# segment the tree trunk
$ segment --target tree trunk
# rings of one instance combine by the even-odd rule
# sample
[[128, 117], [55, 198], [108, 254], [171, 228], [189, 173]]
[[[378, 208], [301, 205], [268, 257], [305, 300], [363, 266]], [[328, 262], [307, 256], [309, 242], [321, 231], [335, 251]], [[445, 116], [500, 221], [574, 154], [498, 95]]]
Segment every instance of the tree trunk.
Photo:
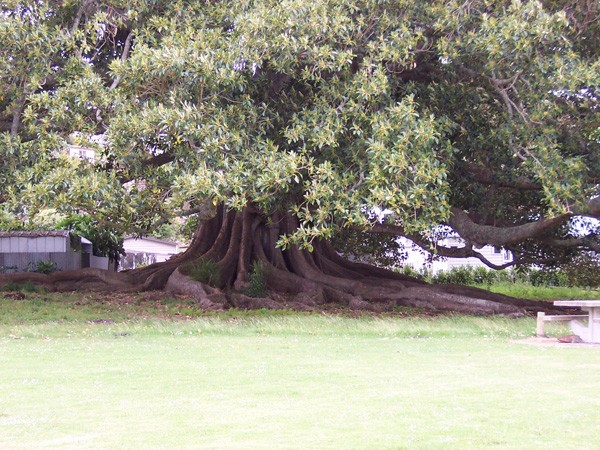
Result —
[[391, 271], [344, 259], [326, 242], [314, 242], [314, 251], [310, 252], [295, 246], [283, 250], [275, 246], [279, 236], [292, 231], [298, 224], [293, 216], [273, 215], [269, 221], [249, 206], [240, 212], [227, 211], [221, 205], [214, 218], [200, 224], [188, 249], [167, 261], [139, 269], [118, 273], [90, 269], [46, 275], [26, 273], [0, 276], [0, 284], [3, 279], [18, 282], [28, 280], [52, 290], [82, 289], [132, 291], [162, 289], [195, 297], [205, 309], [220, 309], [231, 307], [285, 307], [305, 310], [326, 302], [343, 304], [351, 308], [377, 311], [392, 310], [398, 307], [412, 307], [468, 313], [501, 314], [519, 315], [538, 310], [548, 311], [548, 303], [521, 300], [470, 287], [458, 286], [430, 285], [420, 280]]

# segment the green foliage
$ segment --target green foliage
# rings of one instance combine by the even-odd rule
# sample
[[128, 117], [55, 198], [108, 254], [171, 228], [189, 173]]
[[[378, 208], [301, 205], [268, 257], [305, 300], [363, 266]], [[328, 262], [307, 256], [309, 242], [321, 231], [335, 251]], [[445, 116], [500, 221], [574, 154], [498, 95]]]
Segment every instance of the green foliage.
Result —
[[251, 297], [258, 297], [256, 298], [264, 297], [267, 295], [266, 268], [263, 263], [259, 261], [255, 261], [252, 265], [251, 271], [248, 276], [248, 280], [249, 284], [244, 293]]
[[220, 269], [217, 263], [210, 259], [199, 259], [187, 265], [183, 268], [184, 273], [191, 278], [197, 281], [211, 286], [218, 287], [220, 284]]
[[[186, 210], [187, 205], [220, 204], [239, 209], [251, 202], [267, 216], [275, 212], [294, 212], [301, 227], [281, 240], [280, 245], [299, 244], [309, 248], [316, 238], [330, 239], [342, 229], [368, 230], [377, 219], [368, 213], [373, 206], [389, 212], [387, 220], [408, 233], [429, 233], [432, 227], [448, 221], [451, 206], [507, 228], [537, 218], [579, 213], [597, 216], [587, 205], [597, 194], [600, 169], [598, 101], [599, 71], [597, 1], [507, 1], [383, 2], [378, 0], [213, 2], [191, 1], [156, 2], [99, 0], [85, 3], [41, 0], [34, 2], [5, 1], [0, 16], [0, 74], [0, 152], [0, 201], [13, 218], [33, 217], [47, 208], [93, 217], [97, 227], [113, 230], [94, 241], [98, 253], [116, 257], [120, 251], [114, 230], [143, 233], [156, 230], [152, 226]], [[545, 236], [542, 245], [515, 243], [518, 253], [548, 261], [572, 256]], [[68, 141], [97, 148], [100, 159], [93, 164], [62, 156]], [[12, 219], [0, 218], [0, 227], [14, 227]], [[564, 230], [551, 230], [555, 237], [566, 238]]]
[[597, 289], [600, 288], [600, 257], [589, 253], [585, 253], [576, 257], [568, 264], [561, 266], [561, 270], [568, 280], [568, 285], [573, 286], [588, 287]]
[[9, 283], [5, 285], [0, 288], [1, 291], [10, 292], [16, 292], [39, 293], [44, 293], [45, 291], [44, 289], [34, 285], [31, 281], [27, 281], [23, 283]]
[[447, 284], [480, 285], [490, 287], [498, 284], [513, 283], [526, 286], [547, 287], [563, 287], [596, 288], [600, 285], [599, 281], [598, 262], [594, 258], [585, 260], [579, 267], [570, 265], [562, 267], [546, 268], [542, 269], [523, 267], [498, 271], [481, 267], [464, 266], [454, 267], [448, 271], [440, 271], [426, 278], [432, 283]]
[[17, 266], [13, 265], [7, 266], [2, 265], [1, 267], [0, 265], [0, 273], [11, 273], [17, 270]]
[[66, 215], [62, 213], [55, 208], [49, 208], [45, 209], [41, 209], [38, 213], [31, 217], [26, 225], [26, 228], [34, 230], [49, 230], [56, 229], [57, 225], [67, 219]]
[[422, 279], [424, 278], [423, 274], [422, 274], [410, 266], [403, 266], [400, 272], [404, 275], [413, 277], [418, 279]]
[[40, 260], [35, 263], [30, 262], [27, 267], [27, 272], [33, 272], [45, 274], [49, 274], [54, 272], [57, 270], [57, 266], [55, 262], [49, 261], [44, 261]]
[[567, 287], [543, 286], [534, 286], [529, 283], [521, 282], [512, 282], [500, 281], [488, 286], [484, 285], [476, 286], [498, 293], [514, 297], [521, 298], [539, 300], [574, 299], [583, 299], [600, 300], [600, 290], [590, 290], [589, 288]]
[[65, 229], [71, 231], [75, 234], [86, 238], [92, 242], [94, 255], [99, 256], [107, 256], [115, 261], [124, 253], [123, 244], [123, 232], [100, 222], [89, 215], [82, 215], [73, 214], [56, 225], [56, 229]]
[[2, 207], [0, 207], [0, 230], [7, 231], [21, 229], [23, 225], [21, 221], [13, 214], [6, 210]]
[[472, 266], [460, 266], [458, 267], [454, 267], [447, 271], [440, 271], [431, 277], [431, 282], [435, 283], [444, 284], [461, 284], [466, 285], [474, 283], [473, 270]]
[[408, 254], [395, 236], [359, 232], [349, 229], [343, 229], [334, 235], [331, 240], [333, 247], [347, 258], [364, 262], [391, 269], [402, 265]]
[[561, 287], [568, 286], [569, 282], [568, 277], [562, 271], [558, 270], [550, 270], [547, 269], [543, 270], [535, 270], [530, 273], [529, 277], [530, 283], [534, 286], [550, 286]]

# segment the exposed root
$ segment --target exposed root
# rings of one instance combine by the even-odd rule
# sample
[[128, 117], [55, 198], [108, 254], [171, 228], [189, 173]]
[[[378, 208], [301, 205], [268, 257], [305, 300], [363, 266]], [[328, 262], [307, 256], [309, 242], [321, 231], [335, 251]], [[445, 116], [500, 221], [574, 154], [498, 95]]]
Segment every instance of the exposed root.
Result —
[[[534, 311], [549, 311], [547, 303], [516, 299], [474, 288], [461, 286], [429, 285], [422, 281], [399, 273], [344, 259], [326, 242], [316, 242], [312, 253], [294, 246], [284, 250], [276, 247], [277, 240], [282, 233], [291, 232], [297, 225], [296, 219], [290, 216], [272, 215], [270, 222], [249, 207], [240, 213], [219, 207], [215, 217], [200, 225], [188, 250], [168, 261], [121, 273], [92, 269], [43, 275], [35, 273], [0, 275], [0, 284], [30, 282], [43, 286], [50, 290], [69, 290], [78, 289], [124, 291], [165, 289], [169, 292], [191, 296], [205, 309], [220, 310], [230, 307], [247, 308], [287, 308], [306, 310], [328, 303], [343, 305], [353, 309], [376, 311], [392, 310], [400, 306], [471, 313], [519, 315]], [[206, 267], [216, 267], [219, 273], [218, 281], [214, 287], [192, 279], [186, 275], [189, 264], [211, 263]], [[269, 298], [253, 298], [244, 294], [251, 284], [251, 271], [255, 261], [261, 264], [265, 283], [269, 291]]]
[[0, 284], [6, 285], [11, 283], [16, 284], [20, 284], [29, 282], [33, 284], [44, 288], [50, 291], [83, 290], [126, 291], [131, 290], [133, 286], [131, 279], [127, 273], [117, 273], [100, 269], [86, 268], [80, 270], [72, 271], [56, 272], [49, 274], [31, 273], [29, 272], [0, 275]]

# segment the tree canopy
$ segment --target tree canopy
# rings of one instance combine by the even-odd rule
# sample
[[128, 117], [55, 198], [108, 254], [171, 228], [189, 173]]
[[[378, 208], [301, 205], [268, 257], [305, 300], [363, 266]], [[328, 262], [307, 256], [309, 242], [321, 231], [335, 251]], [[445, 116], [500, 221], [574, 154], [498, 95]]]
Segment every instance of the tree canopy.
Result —
[[[174, 216], [199, 214], [202, 219], [248, 208], [269, 226], [288, 215], [292, 223], [276, 237], [278, 248], [314, 249], [315, 245], [344, 233], [379, 233], [393, 239], [400, 235], [443, 256], [481, 256], [476, 250], [485, 243], [512, 250], [518, 263], [555, 263], [581, 251], [598, 250], [600, 114], [599, 5], [594, 0], [515, 1], [313, 0], [209, 2], [194, 0], [166, 2], [118, 1], [10, 1], [4, 1], [0, 15], [0, 151], [3, 155], [0, 196], [5, 213], [31, 216], [43, 208], [55, 207], [66, 212], [84, 212], [123, 229], [143, 232]], [[82, 145], [97, 146], [101, 158], [94, 166], [62, 155], [68, 139]], [[441, 224], [449, 226], [467, 242], [463, 249], [444, 248], [434, 243]], [[385, 210], [385, 220], [372, 213]]]

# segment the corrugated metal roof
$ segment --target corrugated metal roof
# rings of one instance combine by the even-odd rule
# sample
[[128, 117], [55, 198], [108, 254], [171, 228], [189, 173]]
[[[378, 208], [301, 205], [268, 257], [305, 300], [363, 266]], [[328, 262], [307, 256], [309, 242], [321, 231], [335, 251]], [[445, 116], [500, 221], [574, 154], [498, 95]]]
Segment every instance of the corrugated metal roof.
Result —
[[30, 238], [49, 237], [68, 237], [70, 232], [65, 230], [50, 230], [46, 231], [0, 231], [0, 238], [7, 237], [26, 237]]

